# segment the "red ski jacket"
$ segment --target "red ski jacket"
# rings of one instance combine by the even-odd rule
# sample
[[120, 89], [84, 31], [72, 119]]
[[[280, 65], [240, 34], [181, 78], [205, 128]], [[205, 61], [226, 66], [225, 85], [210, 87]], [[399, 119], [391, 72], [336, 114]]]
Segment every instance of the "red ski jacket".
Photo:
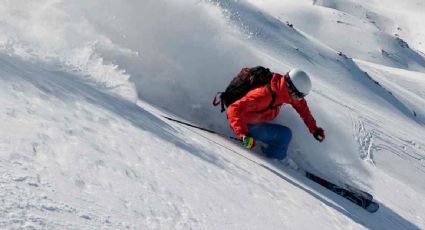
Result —
[[301, 117], [311, 133], [314, 133], [317, 127], [316, 122], [309, 109], [305, 99], [297, 100], [292, 100], [287, 89], [285, 77], [274, 72], [270, 85], [271, 90], [276, 94], [272, 109], [261, 112], [257, 112], [267, 108], [270, 104], [272, 100], [272, 93], [268, 87], [264, 86], [256, 88], [250, 91], [243, 97], [230, 105], [227, 111], [227, 116], [231, 127], [237, 136], [241, 138], [248, 133], [248, 124], [254, 124], [261, 123], [272, 120], [279, 114], [282, 104], [291, 104]]

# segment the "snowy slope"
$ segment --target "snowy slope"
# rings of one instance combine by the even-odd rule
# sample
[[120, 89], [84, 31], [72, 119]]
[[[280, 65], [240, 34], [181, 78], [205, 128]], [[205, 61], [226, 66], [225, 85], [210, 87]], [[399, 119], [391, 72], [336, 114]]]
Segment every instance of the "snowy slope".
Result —
[[[394, 10], [375, 1], [229, 1], [135, 1], [124, 4], [113, 1], [51, 1], [3, 1], [0, 5], [0, 126], [2, 130], [0, 137], [0, 228], [5, 229], [269, 229], [361, 229], [425, 229], [425, 179], [425, 128], [425, 64], [422, 44], [424, 35], [415, 22], [422, 18], [420, 1], [390, 2], [407, 12], [411, 12], [411, 17], [392, 17]], [[306, 179], [286, 164], [269, 160], [241, 148], [239, 144], [218, 136], [182, 126], [162, 118], [162, 113], [231, 135], [224, 115], [210, 105], [210, 100], [216, 91], [222, 90], [236, 71], [242, 66], [265, 64], [275, 71], [284, 72], [293, 67], [304, 68], [313, 78], [313, 92], [307, 99], [318, 124], [326, 130], [327, 138], [323, 144], [313, 139], [292, 109], [285, 107], [277, 121], [293, 129], [294, 137], [288, 156], [300, 166], [335, 182], [345, 182], [372, 193], [382, 207], [376, 214], [370, 214]], [[398, 34], [410, 44], [406, 48], [393, 34], [395, 25], [403, 28]], [[286, 21], [293, 23], [293, 28], [286, 25]]]
[[265, 10], [282, 21], [288, 21], [309, 34], [320, 40], [330, 47], [349, 56], [376, 63], [407, 69], [424, 71], [425, 61], [423, 55], [424, 49], [422, 43], [425, 39], [425, 31], [420, 25], [425, 19], [423, 12], [425, 8], [423, 1], [412, 0], [408, 1], [386, 1], [384, 5], [379, 1], [353, 1], [317, 0], [313, 1], [305, 0], [295, 2], [291, 1], [262, 1], [250, 0], [253, 4]]

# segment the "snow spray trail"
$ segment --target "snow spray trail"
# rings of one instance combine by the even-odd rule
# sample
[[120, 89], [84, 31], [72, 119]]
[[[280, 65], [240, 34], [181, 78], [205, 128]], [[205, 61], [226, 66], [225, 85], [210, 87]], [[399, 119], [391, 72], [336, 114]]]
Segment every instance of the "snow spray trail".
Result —
[[7, 54], [14, 55], [41, 63], [47, 63], [53, 68], [70, 72], [76, 72], [86, 77], [101, 87], [118, 94], [134, 102], [137, 96], [134, 86], [128, 80], [130, 76], [122, 69], [112, 62], [105, 54], [133, 57], [137, 54], [126, 48], [119, 46], [109, 38], [97, 32], [96, 25], [87, 20], [87, 13], [84, 9], [85, 4], [79, 5], [78, 1], [73, 2], [53, 0], [48, 0], [41, 3], [35, 0], [25, 1], [8, 1], [3, 1], [0, 10], [0, 20], [3, 24], [0, 28], [0, 52]]

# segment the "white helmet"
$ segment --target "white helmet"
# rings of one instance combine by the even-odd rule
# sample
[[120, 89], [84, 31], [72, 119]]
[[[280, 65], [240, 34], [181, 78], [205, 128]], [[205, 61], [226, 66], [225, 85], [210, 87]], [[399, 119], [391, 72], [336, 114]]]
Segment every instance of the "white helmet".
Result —
[[312, 87], [312, 84], [309, 76], [303, 71], [299, 69], [293, 69], [288, 73], [290, 80], [291, 80], [293, 85], [296, 89], [298, 91], [304, 95], [310, 94], [309, 93]]

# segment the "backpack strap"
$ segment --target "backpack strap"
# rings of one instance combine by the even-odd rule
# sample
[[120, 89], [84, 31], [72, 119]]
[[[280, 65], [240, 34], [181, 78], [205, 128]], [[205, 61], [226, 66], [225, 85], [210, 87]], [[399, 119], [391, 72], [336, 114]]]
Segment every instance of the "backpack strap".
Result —
[[272, 99], [269, 105], [269, 107], [268, 105], [265, 109], [258, 111], [252, 111], [255, 113], [262, 113], [267, 111], [273, 108], [275, 106], [273, 106], [275, 102], [276, 98], [276, 94], [271, 88], [270, 84], [268, 84], [266, 85], [267, 89], [269, 89], [272, 95]]
[[[216, 106], [220, 104], [221, 104], [221, 112], [224, 112], [225, 110], [224, 101], [223, 103], [222, 96], [223, 92], [218, 92], [214, 98], [212, 103], [214, 107], [215, 106]], [[218, 95], [220, 99], [218, 101], [217, 97]]]

